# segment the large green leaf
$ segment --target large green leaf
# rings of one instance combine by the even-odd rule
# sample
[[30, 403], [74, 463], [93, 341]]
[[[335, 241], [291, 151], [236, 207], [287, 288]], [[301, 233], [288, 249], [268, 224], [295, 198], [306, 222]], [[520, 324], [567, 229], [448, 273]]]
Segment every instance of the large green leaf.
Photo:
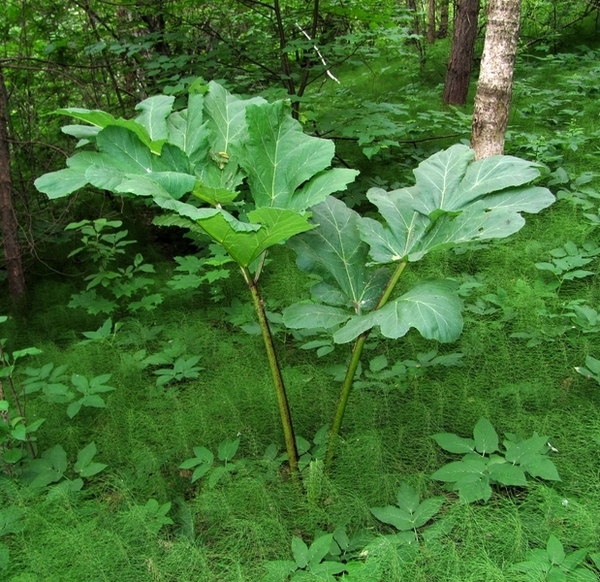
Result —
[[76, 154], [67, 160], [67, 165], [71, 168], [80, 171], [85, 177], [87, 182], [96, 187], [104, 190], [115, 191], [118, 186], [124, 179], [126, 173], [114, 158], [108, 154], [92, 151], [84, 151]]
[[209, 91], [205, 98], [205, 110], [209, 116], [208, 128], [213, 134], [211, 146], [215, 152], [225, 152], [229, 154], [229, 150], [232, 143], [244, 141], [247, 135], [246, 108], [250, 105], [263, 104], [267, 102], [261, 97], [256, 97], [248, 99], [242, 99], [230, 93], [222, 86], [214, 82], [209, 82]]
[[505, 237], [518, 231], [525, 222], [520, 212], [535, 213], [550, 205], [555, 199], [546, 188], [523, 186], [539, 175], [536, 164], [508, 156], [499, 156], [483, 159], [472, 163], [473, 152], [466, 146], [458, 145], [438, 153], [421, 163], [415, 174], [417, 181], [415, 186], [390, 192], [372, 188], [367, 195], [385, 220], [385, 225], [369, 218], [361, 218], [359, 226], [362, 237], [370, 246], [371, 257], [377, 262], [385, 263], [403, 260], [417, 261], [430, 251], [467, 242]]
[[168, 136], [168, 141], [179, 148], [186, 153], [190, 160], [194, 163], [198, 161], [206, 160], [208, 155], [209, 143], [209, 132], [207, 123], [204, 119], [204, 96], [201, 94], [190, 94], [187, 109], [180, 112], [174, 112], [167, 118]]
[[283, 322], [289, 328], [294, 329], [331, 328], [346, 322], [351, 316], [350, 311], [330, 306], [311, 303], [298, 303], [290, 306], [285, 309], [283, 313]]
[[153, 141], [166, 140], [169, 134], [167, 123], [167, 118], [171, 112], [175, 100], [175, 96], [157, 95], [146, 99], [136, 105], [135, 109], [142, 113], [134, 120], [144, 127]]
[[295, 235], [315, 228], [308, 221], [306, 217], [290, 210], [269, 208], [261, 208], [248, 213], [250, 224], [237, 222], [222, 211], [208, 218], [201, 219], [197, 222], [214, 240], [220, 243], [240, 266], [247, 267], [267, 248], [286, 240]]
[[67, 168], [58, 171], [45, 174], [35, 180], [34, 185], [39, 191], [44, 193], [51, 199], [59, 198], [67, 195], [85, 186], [88, 182], [84, 173], [76, 169]]
[[538, 165], [512, 156], [496, 156], [482, 159], [471, 163], [475, 152], [466, 145], [455, 145], [432, 156], [420, 164], [414, 172], [419, 193], [414, 209], [427, 215], [439, 209], [449, 211], [461, 209], [474, 200], [482, 196], [531, 182], [539, 176]]
[[196, 181], [193, 176], [176, 172], [151, 172], [144, 175], [139, 175], [127, 176], [115, 189], [116, 191], [133, 193], [137, 195], [157, 197], [161, 197], [168, 196], [178, 201], [185, 194], [191, 192], [195, 185]]
[[[127, 120], [120, 118], [116, 118], [110, 114], [100, 110], [91, 110], [79, 108], [63, 108], [56, 111], [57, 114], [66, 115], [86, 122], [99, 129], [103, 129], [109, 126], [121, 127], [129, 130], [136, 134], [140, 140], [153, 152], [160, 154], [163, 141], [154, 142], [147, 130], [144, 126], [134, 120]], [[82, 130], [77, 130], [77, 134], [71, 134], [77, 137], [84, 137], [88, 139], [94, 136], [93, 132], [86, 132], [85, 136], [82, 135]], [[72, 128], [73, 126], [66, 126]]]
[[243, 181], [245, 174], [240, 170], [238, 161], [232, 153], [232, 145], [246, 143], [248, 136], [246, 116], [246, 109], [249, 105], [265, 103], [264, 99], [257, 97], [249, 99], [242, 99], [230, 93], [220, 85], [214, 82], [210, 82], [208, 92], [204, 99], [204, 109], [207, 116], [207, 124], [206, 128], [209, 133], [210, 146], [206, 160], [198, 160], [206, 163], [197, 167], [197, 175], [205, 185], [214, 188], [223, 188], [233, 191]]
[[329, 285], [339, 290], [345, 295], [347, 304], [353, 307], [356, 314], [374, 307], [382, 292], [385, 282], [379, 273], [367, 269], [368, 247], [361, 241], [357, 228], [358, 214], [347, 207], [343, 202], [329, 196], [324, 202], [312, 208], [313, 216], [312, 220], [318, 227], [302, 236], [291, 239], [289, 243], [298, 255], [297, 264], [304, 271], [319, 275]]
[[189, 174], [193, 174], [192, 166], [187, 155], [181, 148], [174, 144], [166, 143], [161, 150], [161, 163], [165, 171], [171, 171]]
[[333, 168], [335, 169], [326, 170], [316, 175], [305, 185], [298, 190], [291, 201], [290, 208], [297, 210], [303, 210], [311, 207], [325, 200], [328, 195], [334, 192], [345, 190], [348, 184], [352, 182], [359, 173], [358, 171], [344, 168]]
[[66, 134], [77, 138], [81, 140], [86, 140], [85, 144], [86, 143], [95, 139], [97, 135], [101, 128], [96, 126], [82, 125], [76, 124], [78, 125], [69, 125], [61, 127], [61, 131]]
[[296, 190], [330, 165], [334, 154], [334, 145], [331, 141], [309, 136], [304, 133], [299, 122], [291, 117], [289, 105], [282, 101], [270, 104], [252, 105], [247, 108], [246, 113], [249, 139], [247, 143], [239, 144], [233, 150], [240, 159], [240, 163], [248, 175], [248, 182], [257, 207], [269, 207], [288, 208], [300, 211], [323, 201], [331, 192], [345, 188], [347, 183], [358, 173], [350, 170], [340, 170], [332, 174], [322, 174], [316, 177], [314, 186], [309, 183], [303, 188], [301, 196], [294, 198]]
[[334, 342], [339, 343], [347, 343], [373, 327], [379, 326], [383, 336], [396, 339], [405, 335], [411, 327], [415, 328], [427, 339], [435, 339], [441, 342], [456, 341], [462, 330], [463, 321], [461, 312], [462, 302], [456, 293], [457, 285], [453, 281], [442, 280], [420, 282], [408, 292], [395, 300], [389, 302], [380, 309], [367, 314], [352, 317], [348, 323], [334, 334]]
[[362, 239], [370, 245], [370, 254], [375, 262], [384, 263], [399, 261], [408, 257], [412, 260], [417, 260], [425, 254], [419, 251], [420, 243], [430, 223], [429, 219], [424, 215], [413, 210], [413, 193], [416, 189], [412, 188], [388, 192], [378, 188], [372, 188], [367, 194], [368, 199], [377, 207], [381, 215], [385, 218], [387, 226], [369, 217], [360, 217], [358, 226]]
[[148, 147], [139, 139], [137, 135], [129, 130], [122, 127], [113, 126], [109, 126], [100, 131], [97, 137], [97, 143], [99, 150], [103, 153], [108, 155], [116, 168], [127, 173], [145, 174], [152, 171], [159, 171], [166, 168], [160, 163], [160, 157], [152, 153]]

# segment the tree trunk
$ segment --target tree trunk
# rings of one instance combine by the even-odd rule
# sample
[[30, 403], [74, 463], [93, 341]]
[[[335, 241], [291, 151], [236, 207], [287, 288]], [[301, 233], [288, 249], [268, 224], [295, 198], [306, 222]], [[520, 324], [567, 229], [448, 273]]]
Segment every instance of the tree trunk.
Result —
[[24, 296], [26, 289], [21, 257], [21, 252], [18, 235], [18, 227], [13, 200], [13, 190], [10, 167], [10, 153], [8, 137], [8, 98], [2, 70], [0, 66], [0, 211], [1, 229], [7, 269], [7, 275], [10, 295], [13, 300], [18, 300]]
[[437, 33], [437, 39], [445, 39], [448, 33], [449, 11], [449, 0], [442, 0], [440, 4], [439, 10], [440, 16], [440, 24]]
[[411, 34], [419, 35], [421, 31], [419, 15], [418, 16], [416, 0], [406, 0], [406, 8], [414, 13], [413, 18], [413, 24]]
[[457, 0], [454, 18], [454, 29], [451, 53], [443, 95], [444, 104], [465, 105], [468, 92], [471, 72], [473, 64], [474, 48], [477, 32], [479, 5], [479, 0]]
[[512, 95], [512, 82], [519, 32], [521, 0], [490, 0], [488, 7], [488, 20], [482, 60], [475, 101], [472, 129], [472, 144], [476, 159], [503, 154], [504, 150], [505, 136]]
[[428, 44], [434, 44], [436, 36], [436, 32], [435, 11], [436, 11], [435, 0], [428, 0], [428, 25], [427, 36]]

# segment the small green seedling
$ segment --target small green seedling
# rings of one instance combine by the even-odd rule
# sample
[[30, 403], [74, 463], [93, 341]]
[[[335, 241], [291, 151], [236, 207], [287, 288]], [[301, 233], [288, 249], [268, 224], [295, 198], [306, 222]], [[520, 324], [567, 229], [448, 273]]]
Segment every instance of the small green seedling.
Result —
[[164, 342], [162, 351], [146, 356], [146, 350], [139, 350], [134, 357], [140, 370], [149, 367], [163, 366], [152, 373], [158, 377], [156, 380], [156, 386], [160, 388], [172, 382], [179, 382], [189, 379], [199, 378], [199, 373], [205, 368], [195, 365], [200, 361], [200, 356], [190, 356], [185, 353], [186, 349], [182, 342], [175, 340], [176, 341]]
[[418, 529], [426, 525], [439, 511], [445, 501], [445, 497], [433, 497], [421, 501], [418, 492], [408, 484], [402, 483], [397, 496], [397, 505], [390, 505], [383, 507], [376, 507], [370, 508], [371, 513], [380, 521], [391, 525], [399, 531], [397, 537], [409, 543], [418, 542]]
[[146, 527], [152, 534], [157, 535], [165, 525], [173, 525], [174, 523], [172, 519], [166, 516], [171, 508], [171, 503], [169, 502], [160, 505], [156, 499], [150, 498], [143, 508], [145, 517], [145, 523]]
[[145, 263], [142, 254], [136, 254], [131, 265], [122, 268], [116, 265], [119, 256], [125, 254], [125, 247], [137, 242], [133, 240], [124, 240], [129, 231], [124, 230], [111, 232], [123, 226], [121, 221], [111, 221], [101, 218], [93, 221], [86, 220], [68, 225], [65, 230], [77, 230], [81, 235], [82, 246], [71, 252], [69, 258], [82, 253], [98, 266], [97, 272], [85, 277], [87, 284], [86, 289], [72, 296], [68, 306], [72, 308], [84, 308], [89, 314], [96, 315], [100, 313], [111, 314], [121, 306], [133, 313], [142, 309], [153, 310], [163, 301], [162, 294], [149, 294], [149, 290], [155, 281], [143, 275], [155, 272], [153, 265]]
[[580, 269], [584, 266], [592, 262], [596, 256], [600, 254], [600, 248], [593, 243], [584, 243], [581, 248], [574, 243], [569, 241], [562, 247], [557, 248], [550, 251], [551, 258], [549, 262], [542, 262], [534, 264], [539, 270], [548, 271], [555, 276], [555, 280], [546, 284], [547, 289], [558, 290], [564, 281], [569, 281], [594, 275], [595, 271]]
[[562, 543], [552, 534], [548, 540], [545, 550], [536, 548], [528, 553], [527, 560], [514, 565], [511, 569], [524, 574], [527, 581], [536, 582], [540, 581], [551, 582], [596, 582], [598, 579], [596, 574], [583, 565], [590, 548], [583, 548], [566, 555]]
[[469, 503], [481, 500], [486, 501], [490, 499], [492, 492], [492, 485], [527, 487], [526, 473], [531, 476], [548, 480], [561, 480], [554, 464], [546, 455], [550, 449], [547, 437], [536, 435], [526, 440], [508, 432], [503, 443], [504, 451], [500, 450], [498, 434], [488, 420], [481, 418], [474, 427], [473, 439], [461, 437], [451, 433], [438, 433], [432, 437], [443, 449], [452, 453], [464, 454], [462, 460], [445, 465], [433, 474], [432, 478], [447, 483], [450, 490], [457, 491], [462, 500]]
[[291, 547], [294, 560], [271, 561], [265, 564], [268, 572], [262, 582], [279, 582], [284, 579], [292, 582], [313, 581], [334, 582], [338, 579], [334, 576], [347, 571], [347, 565], [335, 559], [325, 559], [330, 556], [333, 547], [335, 553], [340, 554], [340, 548], [334, 538], [334, 534], [324, 534], [317, 537], [309, 547], [302, 539], [296, 536], [293, 537]]
[[78, 392], [82, 394], [82, 397], [68, 405], [67, 411], [67, 415], [71, 418], [78, 414], [83, 406], [99, 408], [106, 408], [106, 403], [100, 394], [116, 390], [115, 388], [105, 384], [111, 377], [111, 374], [105, 374], [97, 376], [89, 380], [85, 377], [74, 373], [71, 377], [71, 382]]
[[210, 489], [214, 488], [225, 475], [231, 474], [237, 471], [245, 465], [245, 460], [231, 461], [237, 452], [240, 442], [240, 438], [234, 439], [225, 439], [218, 445], [217, 458], [220, 463], [215, 466], [215, 456], [207, 447], [194, 447], [193, 449], [195, 456], [184, 461], [178, 468], [188, 470], [194, 469], [190, 479], [192, 483], [210, 473], [207, 484]]
[[597, 333], [600, 332], [600, 313], [595, 309], [589, 305], [585, 304], [584, 300], [572, 300], [565, 307], [569, 310], [563, 314], [565, 318], [569, 318], [572, 325], [571, 328], [575, 328], [585, 334]]
[[158, 376], [156, 382], [156, 386], [161, 387], [173, 382], [180, 382], [186, 379], [191, 379], [198, 378], [200, 373], [204, 368], [196, 365], [200, 359], [200, 356], [185, 357], [181, 356], [174, 361], [172, 367], [159, 369], [153, 372]]
[[56, 366], [52, 363], [48, 363], [39, 368], [27, 367], [24, 371], [24, 377], [21, 382], [23, 395], [29, 395], [41, 391], [48, 402], [57, 403], [61, 404], [69, 402], [73, 399], [74, 394], [67, 385], [68, 381], [68, 377], [66, 373], [67, 365]]
[[54, 492], [55, 494], [61, 491], [70, 491], [75, 492], [81, 490], [84, 484], [83, 479], [91, 477], [105, 469], [107, 465], [93, 461], [97, 451], [96, 445], [92, 442], [81, 450], [77, 456], [77, 460], [72, 469], [78, 476], [72, 480], [67, 477], [68, 462], [67, 454], [61, 445], [57, 445], [46, 451], [38, 458], [29, 461], [23, 470], [22, 481], [32, 489], [42, 488], [54, 483], [59, 483], [59, 489]]
[[167, 284], [171, 288], [176, 291], [187, 290], [195, 290], [204, 285], [208, 284], [211, 300], [217, 302], [225, 298], [224, 288], [218, 282], [229, 278], [231, 271], [228, 265], [233, 263], [233, 259], [226, 254], [221, 246], [216, 244], [208, 244], [211, 255], [210, 257], [187, 256], [182, 257], [178, 256], [173, 259], [179, 264], [175, 269], [176, 273]]

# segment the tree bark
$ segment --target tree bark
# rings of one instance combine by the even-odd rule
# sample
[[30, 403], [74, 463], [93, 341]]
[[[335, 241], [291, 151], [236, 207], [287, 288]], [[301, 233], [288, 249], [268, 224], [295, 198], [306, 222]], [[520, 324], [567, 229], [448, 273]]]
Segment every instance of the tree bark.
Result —
[[18, 226], [14, 206], [10, 162], [10, 151], [8, 137], [8, 97], [1, 67], [0, 68], [0, 216], [4, 250], [6, 261], [10, 299], [17, 300], [24, 296], [26, 289], [22, 263], [21, 252], [18, 235]]
[[454, 18], [454, 29], [451, 52], [443, 95], [444, 104], [465, 105], [467, 97], [474, 56], [474, 48], [477, 32], [479, 5], [479, 0], [457, 0]]
[[476, 159], [503, 154], [504, 150], [505, 137], [512, 95], [513, 76], [519, 33], [521, 6], [521, 0], [490, 0], [488, 7], [488, 20], [482, 60], [475, 101], [472, 129], [472, 144]]
[[421, 32], [420, 21], [419, 16], [417, 11], [417, 7], [416, 0], [406, 0], [406, 8], [414, 13], [413, 18], [413, 24], [411, 32], [412, 34], [419, 35]]
[[440, 21], [439, 27], [437, 33], [437, 39], [445, 39], [448, 33], [449, 13], [449, 0], [442, 0], [439, 7]]
[[435, 17], [436, 9], [435, 0], [428, 0], [428, 21], [427, 38], [428, 44], [434, 44], [436, 36], [436, 24]]

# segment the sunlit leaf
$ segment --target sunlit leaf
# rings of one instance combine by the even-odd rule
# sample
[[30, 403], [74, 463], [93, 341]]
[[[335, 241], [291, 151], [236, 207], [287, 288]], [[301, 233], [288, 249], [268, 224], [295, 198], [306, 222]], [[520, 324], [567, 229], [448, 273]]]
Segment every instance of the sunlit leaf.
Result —
[[36, 179], [34, 183], [35, 187], [41, 192], [45, 193], [50, 199], [63, 197], [85, 186], [88, 182], [85, 174], [78, 170], [67, 168], [55, 172], [47, 173]]
[[380, 223], [370, 218], [362, 218], [358, 224], [362, 237], [370, 246], [370, 254], [374, 261], [384, 263], [405, 260], [416, 261], [433, 250], [473, 241], [506, 237], [518, 231], [525, 223], [521, 212], [536, 213], [550, 205], [555, 199], [547, 188], [524, 186], [540, 175], [536, 164], [508, 156], [498, 156], [472, 162], [473, 152], [468, 146], [456, 145], [423, 161], [415, 172], [416, 186], [388, 192], [381, 189], [371, 189], [366, 196], [378, 209], [386, 223]]
[[[233, 151], [240, 158], [240, 163], [248, 175], [248, 182], [257, 207], [263, 206], [292, 209], [301, 211], [322, 201], [332, 192], [344, 188], [358, 173], [351, 170], [341, 170], [331, 173], [318, 174], [330, 165], [334, 154], [334, 144], [330, 141], [306, 135], [299, 122], [292, 118], [289, 105], [281, 100], [272, 104], [252, 105], [247, 108], [248, 131], [249, 139], [247, 143], [237, 144]], [[298, 199], [294, 197], [296, 189], [314, 177], [315, 184], [307, 183]]]
[[208, 92], [204, 99], [205, 112], [207, 116], [207, 130], [210, 134], [210, 148], [207, 162], [197, 169], [199, 179], [209, 187], [218, 188], [223, 188], [233, 191], [244, 180], [245, 174], [240, 170], [238, 162], [232, 151], [232, 144], [245, 142], [247, 138], [246, 108], [252, 104], [266, 103], [264, 99], [257, 97], [249, 99], [242, 99], [230, 93], [222, 86], [214, 82], [210, 82]]
[[153, 154], [147, 146], [141, 141], [137, 135], [129, 130], [122, 127], [108, 126], [101, 131], [97, 137], [97, 144], [100, 151], [108, 155], [115, 166], [120, 170], [124, 172], [140, 174], [163, 169], [158, 162], [159, 156]]
[[141, 142], [145, 144], [149, 149], [155, 153], [160, 153], [162, 145], [161, 141], [155, 144], [144, 126], [134, 120], [126, 120], [121, 118], [117, 118], [106, 112], [99, 110], [91, 110], [79, 108], [63, 108], [56, 111], [57, 114], [67, 115], [80, 120], [85, 121], [98, 128], [103, 129], [110, 126], [125, 128], [137, 135]]
[[209, 145], [208, 139], [209, 135], [207, 124], [204, 118], [204, 96], [200, 94], [190, 94], [188, 101], [188, 106], [186, 110], [172, 113], [167, 119], [168, 133], [168, 139], [170, 143], [175, 145], [185, 152], [192, 161], [201, 160], [207, 156]]

